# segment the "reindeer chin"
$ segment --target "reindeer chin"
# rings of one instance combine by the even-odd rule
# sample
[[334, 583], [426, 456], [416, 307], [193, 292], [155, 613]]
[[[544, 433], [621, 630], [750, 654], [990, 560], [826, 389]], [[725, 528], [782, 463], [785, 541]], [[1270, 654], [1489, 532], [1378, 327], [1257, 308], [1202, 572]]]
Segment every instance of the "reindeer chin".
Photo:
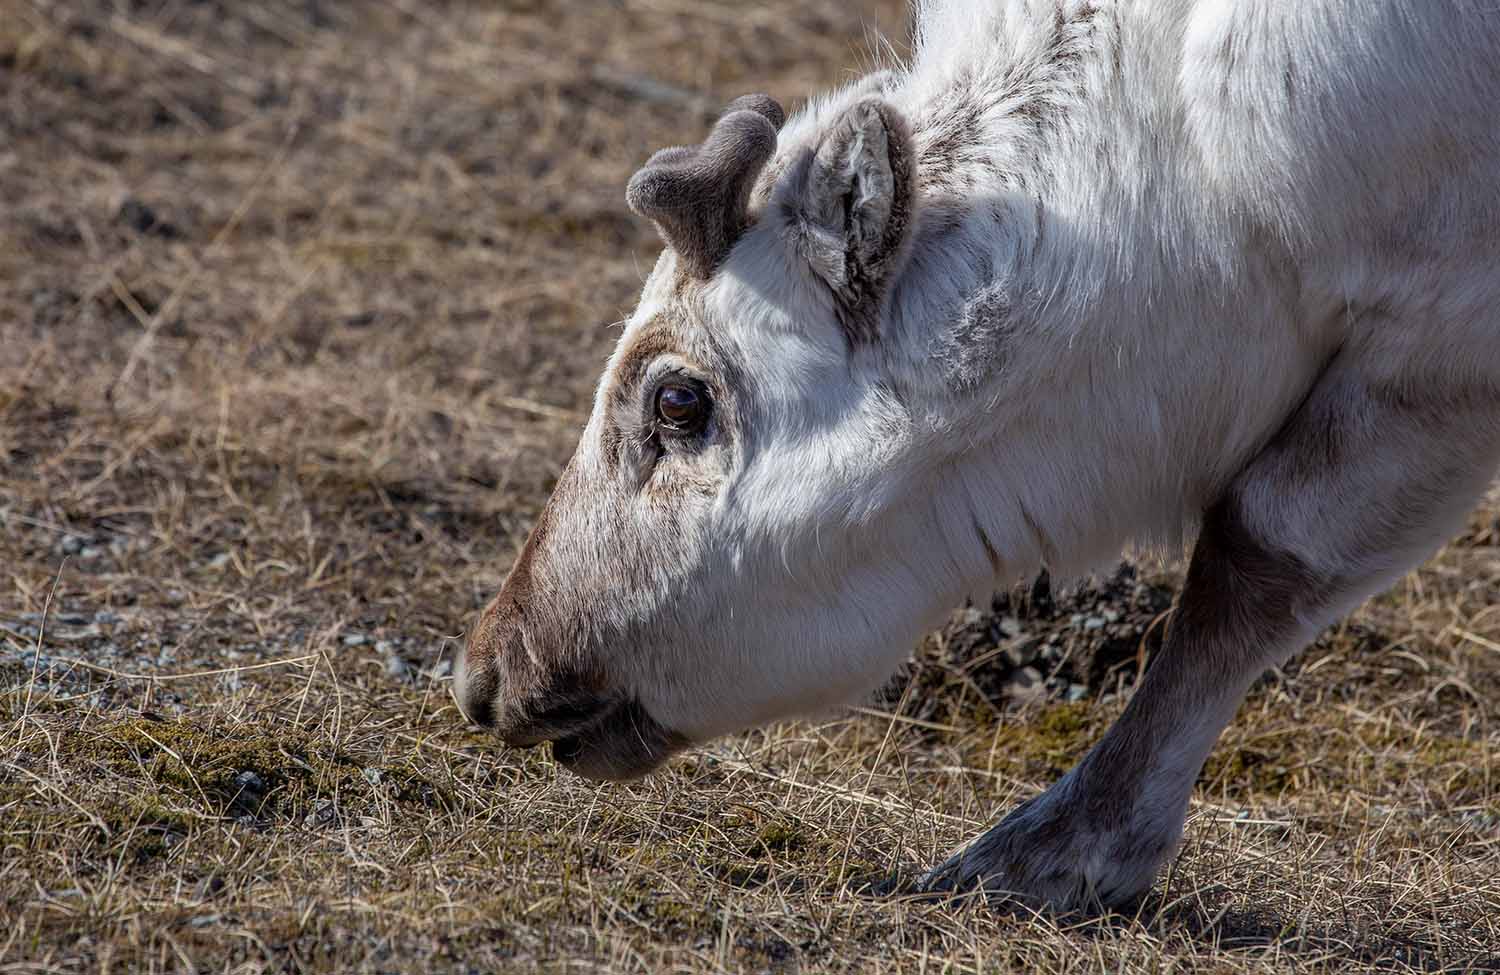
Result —
[[584, 778], [597, 781], [627, 781], [641, 778], [658, 768], [670, 757], [691, 744], [685, 736], [661, 726], [638, 701], [631, 699], [613, 708], [596, 723], [577, 733], [556, 739], [551, 743], [554, 760], [570, 771]]

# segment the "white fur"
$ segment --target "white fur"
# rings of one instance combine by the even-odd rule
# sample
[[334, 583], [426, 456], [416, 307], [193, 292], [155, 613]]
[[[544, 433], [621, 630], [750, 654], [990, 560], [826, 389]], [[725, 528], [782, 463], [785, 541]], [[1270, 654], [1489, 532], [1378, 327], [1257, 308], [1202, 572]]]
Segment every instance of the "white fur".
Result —
[[[723, 451], [667, 456], [643, 478], [693, 476], [713, 492], [666, 514], [608, 479], [599, 451], [610, 373], [576, 461], [581, 473], [552, 533], [549, 578], [609, 586], [610, 525], [625, 524], [657, 561], [633, 575], [588, 631], [649, 635], [616, 641], [614, 669], [657, 721], [693, 740], [848, 701], [878, 684], [952, 604], [1047, 569], [1076, 578], [1132, 543], [1178, 547], [1231, 487], [1255, 536], [1342, 587], [1302, 609], [1305, 636], [1429, 549], [1491, 473], [1500, 441], [1500, 6], [1481, 0], [931, 0], [921, 4], [914, 59], [812, 100], [780, 130], [778, 150], [754, 197], [757, 218], [698, 296], [685, 329], [712, 342], [736, 368], [739, 437]], [[812, 264], [784, 232], [788, 176], [852, 107], [877, 96], [904, 118], [919, 165], [910, 243], [880, 308], [876, 341], [849, 342], [833, 291], [844, 281], [835, 239]], [[1175, 837], [1193, 775], [1259, 669], [1297, 649], [1291, 637], [1248, 653], [1220, 680], [1225, 695], [1167, 724], [1180, 744], [1143, 770], [1142, 828]], [[1083, 864], [1055, 891], [1026, 876], [999, 879], [1066, 904], [1087, 890], [1126, 895], [1151, 878], [1161, 851], [1128, 865], [1109, 860], [1101, 836], [1080, 827], [1052, 861]], [[1317, 403], [1365, 453], [1326, 471], [1299, 469], [1294, 454], [1261, 453], [1305, 401]], [[659, 263], [620, 347], [674, 306], [675, 261]], [[1442, 474], [1442, 494], [1404, 525], [1401, 491]], [[1021, 818], [1066, 815], [1078, 770]], [[1188, 692], [1162, 677], [1151, 707], [1181, 708]], [[1439, 404], [1428, 411], [1391, 406], [1390, 391]], [[632, 513], [610, 523], [589, 506], [624, 505]], [[878, 193], [893, 192], [888, 172], [867, 168]], [[1462, 422], [1443, 423], [1442, 404], [1461, 404]], [[943, 146], [952, 165], [922, 170]], [[861, 212], [888, 212], [865, 194]]]
[[[1129, 543], [1180, 545], [1199, 514], [1304, 399], [1334, 350], [1359, 342], [1400, 370], [1461, 368], [1490, 382], [1500, 375], [1500, 342], [1493, 316], [1500, 177], [1500, 15], [1477, 4], [1347, 0], [1113, 3], [951, 0], [923, 4], [914, 62], [812, 100], [780, 132], [781, 157], [813, 145], [843, 109], [876, 90], [905, 115], [920, 150], [956, 97], [984, 101], [981, 125], [961, 135], [986, 162], [922, 190], [912, 255], [882, 318], [882, 340], [848, 357], [823, 285], [766, 220], [749, 230], [709, 289], [707, 328], [727, 341], [760, 397], [756, 457], [726, 479], [720, 530], [750, 545], [732, 571], [755, 585], [733, 587], [740, 649], [735, 685], [778, 706], [741, 713], [712, 675], [681, 688], [710, 702], [704, 733], [848, 699], [888, 673], [919, 632], [959, 599], [1047, 568], [1066, 577], [1086, 573]], [[1065, 67], [1044, 63], [1056, 9], [1098, 8], [1073, 38]], [[999, 292], [1010, 296], [1002, 331], [960, 333], [966, 315]], [[661, 700], [662, 719], [698, 728], [696, 702]], [[931, 237], [926, 216], [940, 210], [960, 212], [959, 230]], [[1400, 327], [1361, 320], [1364, 308], [1383, 305]], [[1038, 131], [1018, 111], [1027, 102], [1049, 119]], [[995, 574], [975, 526], [1005, 561]], [[784, 652], [798, 661], [782, 672], [773, 656]]]

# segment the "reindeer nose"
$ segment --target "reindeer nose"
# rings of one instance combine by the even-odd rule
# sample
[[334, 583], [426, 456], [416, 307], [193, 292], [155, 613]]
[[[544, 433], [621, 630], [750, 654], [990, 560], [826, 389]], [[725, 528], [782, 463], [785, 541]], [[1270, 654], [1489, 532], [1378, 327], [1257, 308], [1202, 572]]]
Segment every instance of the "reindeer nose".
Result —
[[466, 717], [475, 724], [494, 729], [508, 745], [525, 747], [574, 735], [595, 723], [607, 710], [620, 702], [616, 696], [602, 692], [596, 681], [587, 680], [582, 673], [569, 667], [539, 668], [527, 651], [525, 631], [517, 613], [500, 608], [506, 604], [498, 599], [483, 612], [473, 628], [455, 675], [455, 698]]
[[483, 611], [471, 632], [454, 673], [454, 694], [460, 709], [469, 721], [490, 728], [495, 724], [500, 682], [499, 668], [503, 651], [509, 639], [519, 639], [518, 627], [498, 613], [494, 602]]
[[466, 719], [474, 724], [492, 728], [495, 720], [495, 695], [498, 683], [491, 674], [476, 670], [469, 662], [466, 655], [455, 672], [454, 685], [455, 697], [460, 710]]

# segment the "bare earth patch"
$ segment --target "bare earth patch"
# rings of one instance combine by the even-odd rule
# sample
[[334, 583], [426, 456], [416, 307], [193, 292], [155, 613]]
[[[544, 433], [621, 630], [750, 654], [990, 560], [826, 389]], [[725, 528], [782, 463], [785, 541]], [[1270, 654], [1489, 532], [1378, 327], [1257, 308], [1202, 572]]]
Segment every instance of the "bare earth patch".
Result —
[[1181, 858], [1132, 915], [1088, 920], [879, 896], [877, 886], [932, 863], [1062, 772], [1115, 716], [1169, 620], [1175, 569], [1129, 566], [1082, 593], [1018, 592], [960, 613], [866, 709], [823, 722], [782, 725], [695, 751], [641, 784], [595, 787], [559, 771], [544, 750], [510, 752], [462, 724], [446, 688], [462, 629], [496, 586], [573, 444], [595, 377], [658, 245], [622, 204], [625, 178], [655, 147], [695, 139], [720, 105], [752, 89], [792, 102], [870, 62], [876, 30], [902, 46], [905, 13], [894, 0], [861, 12], [828, 2], [417, 3], [11, 0], [0, 11], [0, 905], [0, 971], [350, 971], [1201, 972], [1500, 971], [1500, 502], [1475, 514], [1464, 536], [1257, 688], [1204, 771]]

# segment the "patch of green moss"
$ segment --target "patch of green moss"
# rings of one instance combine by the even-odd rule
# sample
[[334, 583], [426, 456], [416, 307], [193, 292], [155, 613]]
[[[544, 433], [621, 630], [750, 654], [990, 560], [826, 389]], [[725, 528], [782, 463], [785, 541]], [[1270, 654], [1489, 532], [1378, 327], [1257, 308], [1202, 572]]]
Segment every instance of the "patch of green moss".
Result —
[[125, 864], [139, 866], [164, 857], [191, 833], [195, 823], [193, 817], [148, 797], [128, 796], [107, 799], [93, 805], [86, 815], [70, 805], [59, 805], [33, 793], [4, 803], [4, 844], [14, 850], [40, 853], [54, 849], [61, 843], [72, 849], [82, 848]]
[[1486, 798], [1500, 779], [1500, 769], [1495, 766], [1494, 757], [1481, 742], [1445, 734], [1367, 724], [1356, 729], [1354, 736], [1357, 746], [1351, 744], [1350, 762], [1361, 772], [1371, 772], [1378, 763], [1389, 763], [1409, 771], [1414, 776], [1425, 778], [1442, 785], [1452, 798], [1467, 801]]
[[705, 905], [667, 897], [657, 897], [636, 905], [637, 913], [645, 914], [654, 922], [654, 926], [677, 934], [713, 930], [719, 926], [718, 915]]
[[93, 731], [64, 736], [59, 755], [64, 764], [88, 765], [126, 777], [144, 776], [187, 801], [202, 804], [215, 815], [294, 816], [304, 814], [318, 799], [335, 798], [346, 804], [373, 800], [381, 792], [398, 802], [431, 806], [452, 803], [449, 791], [408, 766], [381, 769], [375, 783], [365, 777], [365, 764], [303, 732], [257, 725], [208, 728], [186, 722], [173, 723], [136, 718]]
[[149, 798], [132, 797], [116, 802], [106, 803], [97, 812], [111, 834], [107, 842], [138, 866], [166, 856], [174, 847], [188, 836], [194, 825], [192, 817], [169, 808]]
[[682, 860], [682, 847], [668, 842], [651, 842], [625, 847], [621, 852], [624, 859], [633, 864], [651, 868], [674, 865]]
[[397, 802], [431, 808], [452, 808], [455, 800], [451, 790], [445, 786], [434, 782], [417, 770], [409, 766], [380, 768], [382, 782], [388, 784], [391, 797]]
[[796, 850], [805, 847], [808, 842], [807, 836], [794, 825], [781, 820], [773, 820], [760, 827], [755, 834], [754, 841], [750, 852], [762, 852], [768, 855], [780, 852]]
[[[646, 922], [654, 929], [670, 932], [679, 937], [714, 929], [718, 923], [717, 913], [704, 901], [684, 897], [681, 889], [671, 892], [664, 891], [655, 871], [631, 869], [628, 865], [620, 864], [624, 869], [591, 874], [591, 886], [606, 895], [608, 904], [617, 905], [639, 920]], [[709, 858], [706, 862], [701, 855], [688, 855], [687, 861], [722, 880], [724, 871], [731, 868], [730, 862]], [[681, 876], [683, 864], [662, 868], [667, 876]], [[575, 901], [570, 905], [573, 910], [582, 907], [582, 903]], [[680, 859], [686, 851], [679, 848], [677, 854]]]
[[1087, 750], [1096, 736], [1088, 704], [1084, 702], [1067, 702], [1050, 705], [1031, 717], [1007, 724], [996, 730], [993, 739], [980, 743], [987, 761], [991, 755], [997, 761], [1010, 765], [1032, 775], [1060, 775], [1073, 765]]
[[1284, 759], [1252, 748], [1243, 747], [1213, 752], [1206, 763], [1200, 778], [1207, 783], [1222, 783], [1233, 794], [1253, 793], [1279, 794], [1293, 784], [1293, 776]]
[[729, 813], [714, 822], [712, 830], [687, 842], [680, 836], [664, 840], [654, 840], [620, 847], [616, 862], [627, 869], [646, 868], [646, 872], [661, 871], [675, 874], [687, 869], [704, 872], [731, 886], [753, 889], [769, 880], [774, 870], [798, 860], [821, 856], [828, 852], [829, 841], [785, 814], [767, 818]]
[[[1485, 752], [1483, 743], [1434, 732], [1416, 732], [1410, 728], [1365, 722], [1349, 726], [1345, 732], [1309, 740], [1279, 735], [1264, 748], [1252, 741], [1236, 747], [1216, 749], [1205, 764], [1201, 780], [1236, 796], [1257, 793], [1276, 795], [1314, 785], [1338, 789], [1413, 776], [1441, 785], [1458, 801], [1481, 800], [1500, 774], [1492, 762], [1487, 777]], [[1331, 717], [1319, 724], [1338, 728], [1339, 722]]]

